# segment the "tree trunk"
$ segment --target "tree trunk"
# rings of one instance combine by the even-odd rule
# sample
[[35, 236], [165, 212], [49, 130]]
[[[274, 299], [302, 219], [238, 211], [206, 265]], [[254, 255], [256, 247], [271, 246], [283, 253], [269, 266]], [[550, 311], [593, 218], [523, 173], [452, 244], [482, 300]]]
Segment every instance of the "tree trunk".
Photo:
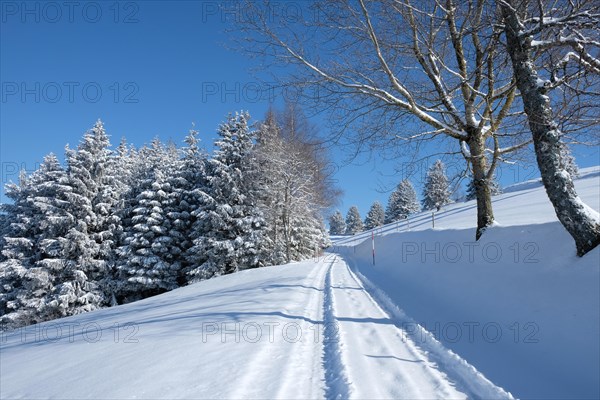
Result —
[[549, 99], [545, 94], [545, 88], [538, 84], [538, 75], [533, 62], [528, 42], [531, 38], [526, 38], [519, 35], [520, 21], [516, 11], [509, 6], [501, 6], [504, 21], [508, 52], [511, 58], [518, 89], [521, 93], [525, 112], [528, 117], [530, 129], [532, 133], [537, 162], [547, 194], [554, 207], [557, 217], [575, 241], [577, 249], [577, 255], [582, 256], [600, 244], [600, 219], [597, 213], [582, 202], [577, 195], [571, 175], [564, 168], [560, 158], [560, 133], [557, 125], [554, 121]]
[[491, 196], [491, 192], [487, 178], [487, 162], [484, 151], [485, 147], [485, 139], [479, 135], [474, 133], [469, 135], [470, 137], [468, 144], [471, 155], [471, 161], [473, 172], [473, 181], [477, 202], [477, 220], [476, 241], [480, 238], [485, 231], [485, 229], [493, 223], [494, 219]]

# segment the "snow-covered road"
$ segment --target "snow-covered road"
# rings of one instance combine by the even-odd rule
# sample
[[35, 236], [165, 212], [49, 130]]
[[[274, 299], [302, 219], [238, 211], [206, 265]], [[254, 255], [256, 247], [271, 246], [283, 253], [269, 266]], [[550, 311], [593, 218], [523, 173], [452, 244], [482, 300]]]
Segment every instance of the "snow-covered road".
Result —
[[457, 357], [441, 347], [432, 352], [430, 347], [423, 349], [404, 332], [400, 323], [383, 309], [339, 255], [328, 255], [318, 260], [247, 271], [210, 280], [138, 302], [34, 326], [2, 336], [0, 352], [0, 398], [7, 398], [280, 398], [431, 398], [500, 397], [509, 396], [472, 369], [470, 377], [448, 369], [445, 359], [456, 361]]
[[[345, 390], [334, 394], [343, 398], [347, 397], [364, 399], [403, 398], [413, 399], [426, 398], [506, 398], [511, 396], [494, 385], [464, 361], [444, 348], [431, 336], [416, 335], [419, 339], [416, 343], [413, 339], [414, 327], [406, 317], [398, 318], [384, 309], [343, 259], [338, 256], [329, 256], [328, 276], [326, 280], [325, 293], [330, 293], [332, 318], [337, 329], [337, 346], [341, 355], [340, 372], [348, 384]], [[327, 294], [325, 304], [327, 309]]]
[[[367, 292], [361, 283], [342, 260], [334, 258], [329, 270], [331, 284], [325, 289], [332, 293], [334, 319], [339, 323], [339, 344], [342, 355], [342, 365], [346, 371], [349, 391], [357, 398], [379, 399], [384, 398], [465, 398], [448, 379], [407, 336], [379, 306]], [[380, 381], [384, 384], [372, 384]]]

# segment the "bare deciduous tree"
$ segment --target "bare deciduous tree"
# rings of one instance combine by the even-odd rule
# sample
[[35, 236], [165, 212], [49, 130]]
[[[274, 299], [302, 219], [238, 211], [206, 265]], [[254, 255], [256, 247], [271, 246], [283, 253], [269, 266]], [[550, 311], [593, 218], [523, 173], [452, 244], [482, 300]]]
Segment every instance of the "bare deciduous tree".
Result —
[[321, 212], [335, 203], [339, 194], [331, 178], [332, 170], [328, 167], [329, 162], [322, 148], [310, 142], [310, 133], [311, 127], [299, 108], [295, 105], [289, 103], [283, 113], [277, 113], [270, 111], [258, 131], [258, 144], [256, 154], [260, 165], [263, 190], [262, 201], [263, 212], [271, 227], [269, 233], [276, 262], [291, 262], [313, 253], [315, 240], [321, 236]]
[[[598, 1], [577, 0], [549, 2], [522, 0], [503, 0], [499, 3], [502, 12], [508, 52], [511, 58], [515, 77], [529, 122], [538, 164], [546, 191], [560, 221], [575, 241], [578, 255], [582, 256], [600, 244], [600, 215], [580, 200], [575, 190], [572, 177], [566, 167], [566, 160], [561, 159], [561, 125], [556, 121], [567, 120], [570, 127], [585, 128], [593, 124], [598, 124], [597, 107], [589, 107], [590, 98], [596, 97], [597, 102], [600, 72], [600, 14]], [[568, 108], [561, 102], [566, 96], [570, 99]], [[565, 115], [564, 109], [571, 111]], [[553, 109], [553, 104], [559, 106]]]
[[494, 23], [497, 17], [495, 5], [484, 0], [442, 1], [381, 0], [372, 2], [339, 0], [310, 3], [314, 18], [273, 20], [273, 8], [268, 2], [261, 5], [251, 2], [246, 3], [247, 14], [240, 25], [251, 45], [251, 52], [296, 68], [287, 84], [300, 88], [305, 100], [319, 108], [332, 110], [332, 117], [338, 128], [333, 134], [355, 144], [377, 149], [396, 148], [399, 153], [407, 153], [431, 140], [438, 146], [449, 145], [471, 165], [476, 190], [478, 211], [476, 239], [494, 220], [489, 185], [498, 164], [507, 154], [525, 148], [530, 142], [521, 138], [523, 121], [516, 96], [516, 86], [500, 41], [502, 30]]

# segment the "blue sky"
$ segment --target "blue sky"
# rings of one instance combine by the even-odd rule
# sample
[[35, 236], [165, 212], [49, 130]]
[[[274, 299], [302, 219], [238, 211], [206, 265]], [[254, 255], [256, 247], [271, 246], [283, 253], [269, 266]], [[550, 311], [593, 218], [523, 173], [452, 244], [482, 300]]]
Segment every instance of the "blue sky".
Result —
[[[53, 152], [62, 157], [65, 143], [75, 147], [82, 135], [99, 117], [103, 120], [115, 146], [123, 135], [136, 146], [149, 142], [155, 137], [180, 143], [194, 121], [206, 146], [212, 142], [217, 126], [230, 111], [247, 110], [256, 118], [262, 118], [270, 103], [281, 106], [281, 98], [273, 98], [253, 77], [251, 69], [262, 66], [237, 52], [227, 49], [228, 35], [223, 32], [228, 27], [215, 2], [107, 1], [85, 2], [25, 2], [1, 1], [0, 6], [0, 80], [2, 85], [0, 104], [0, 156], [2, 167], [2, 184], [17, 179], [19, 169], [33, 170], [46, 153]], [[376, 198], [385, 204], [388, 194], [380, 192], [381, 187], [391, 188], [400, 178], [397, 162], [379, 161], [377, 155], [346, 166], [344, 150], [332, 149], [333, 156], [340, 167], [335, 177], [345, 194], [339, 207], [344, 213], [351, 204], [357, 204], [363, 216]], [[500, 178], [503, 185], [538, 175], [536, 170], [512, 167]], [[587, 150], [576, 154], [580, 166], [598, 165], [598, 149]], [[415, 176], [415, 185], [419, 189], [426, 165], [421, 165], [422, 172]]]

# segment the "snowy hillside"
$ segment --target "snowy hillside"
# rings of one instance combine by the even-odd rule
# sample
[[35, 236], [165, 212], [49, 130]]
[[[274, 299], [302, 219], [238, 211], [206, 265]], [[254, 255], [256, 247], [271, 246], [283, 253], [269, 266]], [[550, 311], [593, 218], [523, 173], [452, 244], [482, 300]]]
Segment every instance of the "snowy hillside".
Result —
[[[6, 332], [0, 339], [0, 398], [59, 398], [63, 399], [144, 398], [496, 398], [523, 397], [540, 398], [598, 398], [600, 314], [600, 248], [581, 259], [576, 257], [573, 242], [559, 225], [541, 186], [532, 184], [495, 198], [495, 212], [499, 224], [488, 231], [480, 243], [474, 244], [475, 205], [471, 202], [448, 206], [436, 216], [436, 230], [431, 230], [431, 214], [419, 214], [409, 222], [383, 228], [376, 233], [376, 266], [372, 265], [371, 232], [337, 240], [333, 253], [321, 258], [280, 266], [249, 270], [205, 281], [141, 301]], [[600, 209], [600, 169], [584, 170], [576, 185], [582, 198], [596, 209]]]
[[[474, 242], [475, 201], [447, 206], [435, 216], [436, 230], [431, 230], [431, 213], [418, 214], [407, 223], [384, 227], [375, 238], [376, 264], [373, 268], [371, 234], [367, 233], [337, 242], [338, 248], [363, 280], [370, 281], [383, 301], [397, 306], [405, 313], [430, 331], [447, 347], [463, 357], [495, 383], [521, 398], [565, 399], [600, 398], [600, 293], [600, 248], [581, 258], [576, 257], [574, 242], [557, 220], [541, 184], [536, 180], [513, 186], [494, 199], [494, 210], [498, 225], [490, 229], [478, 243]], [[595, 210], [600, 209], [600, 168], [583, 169], [576, 185], [580, 197]]]

